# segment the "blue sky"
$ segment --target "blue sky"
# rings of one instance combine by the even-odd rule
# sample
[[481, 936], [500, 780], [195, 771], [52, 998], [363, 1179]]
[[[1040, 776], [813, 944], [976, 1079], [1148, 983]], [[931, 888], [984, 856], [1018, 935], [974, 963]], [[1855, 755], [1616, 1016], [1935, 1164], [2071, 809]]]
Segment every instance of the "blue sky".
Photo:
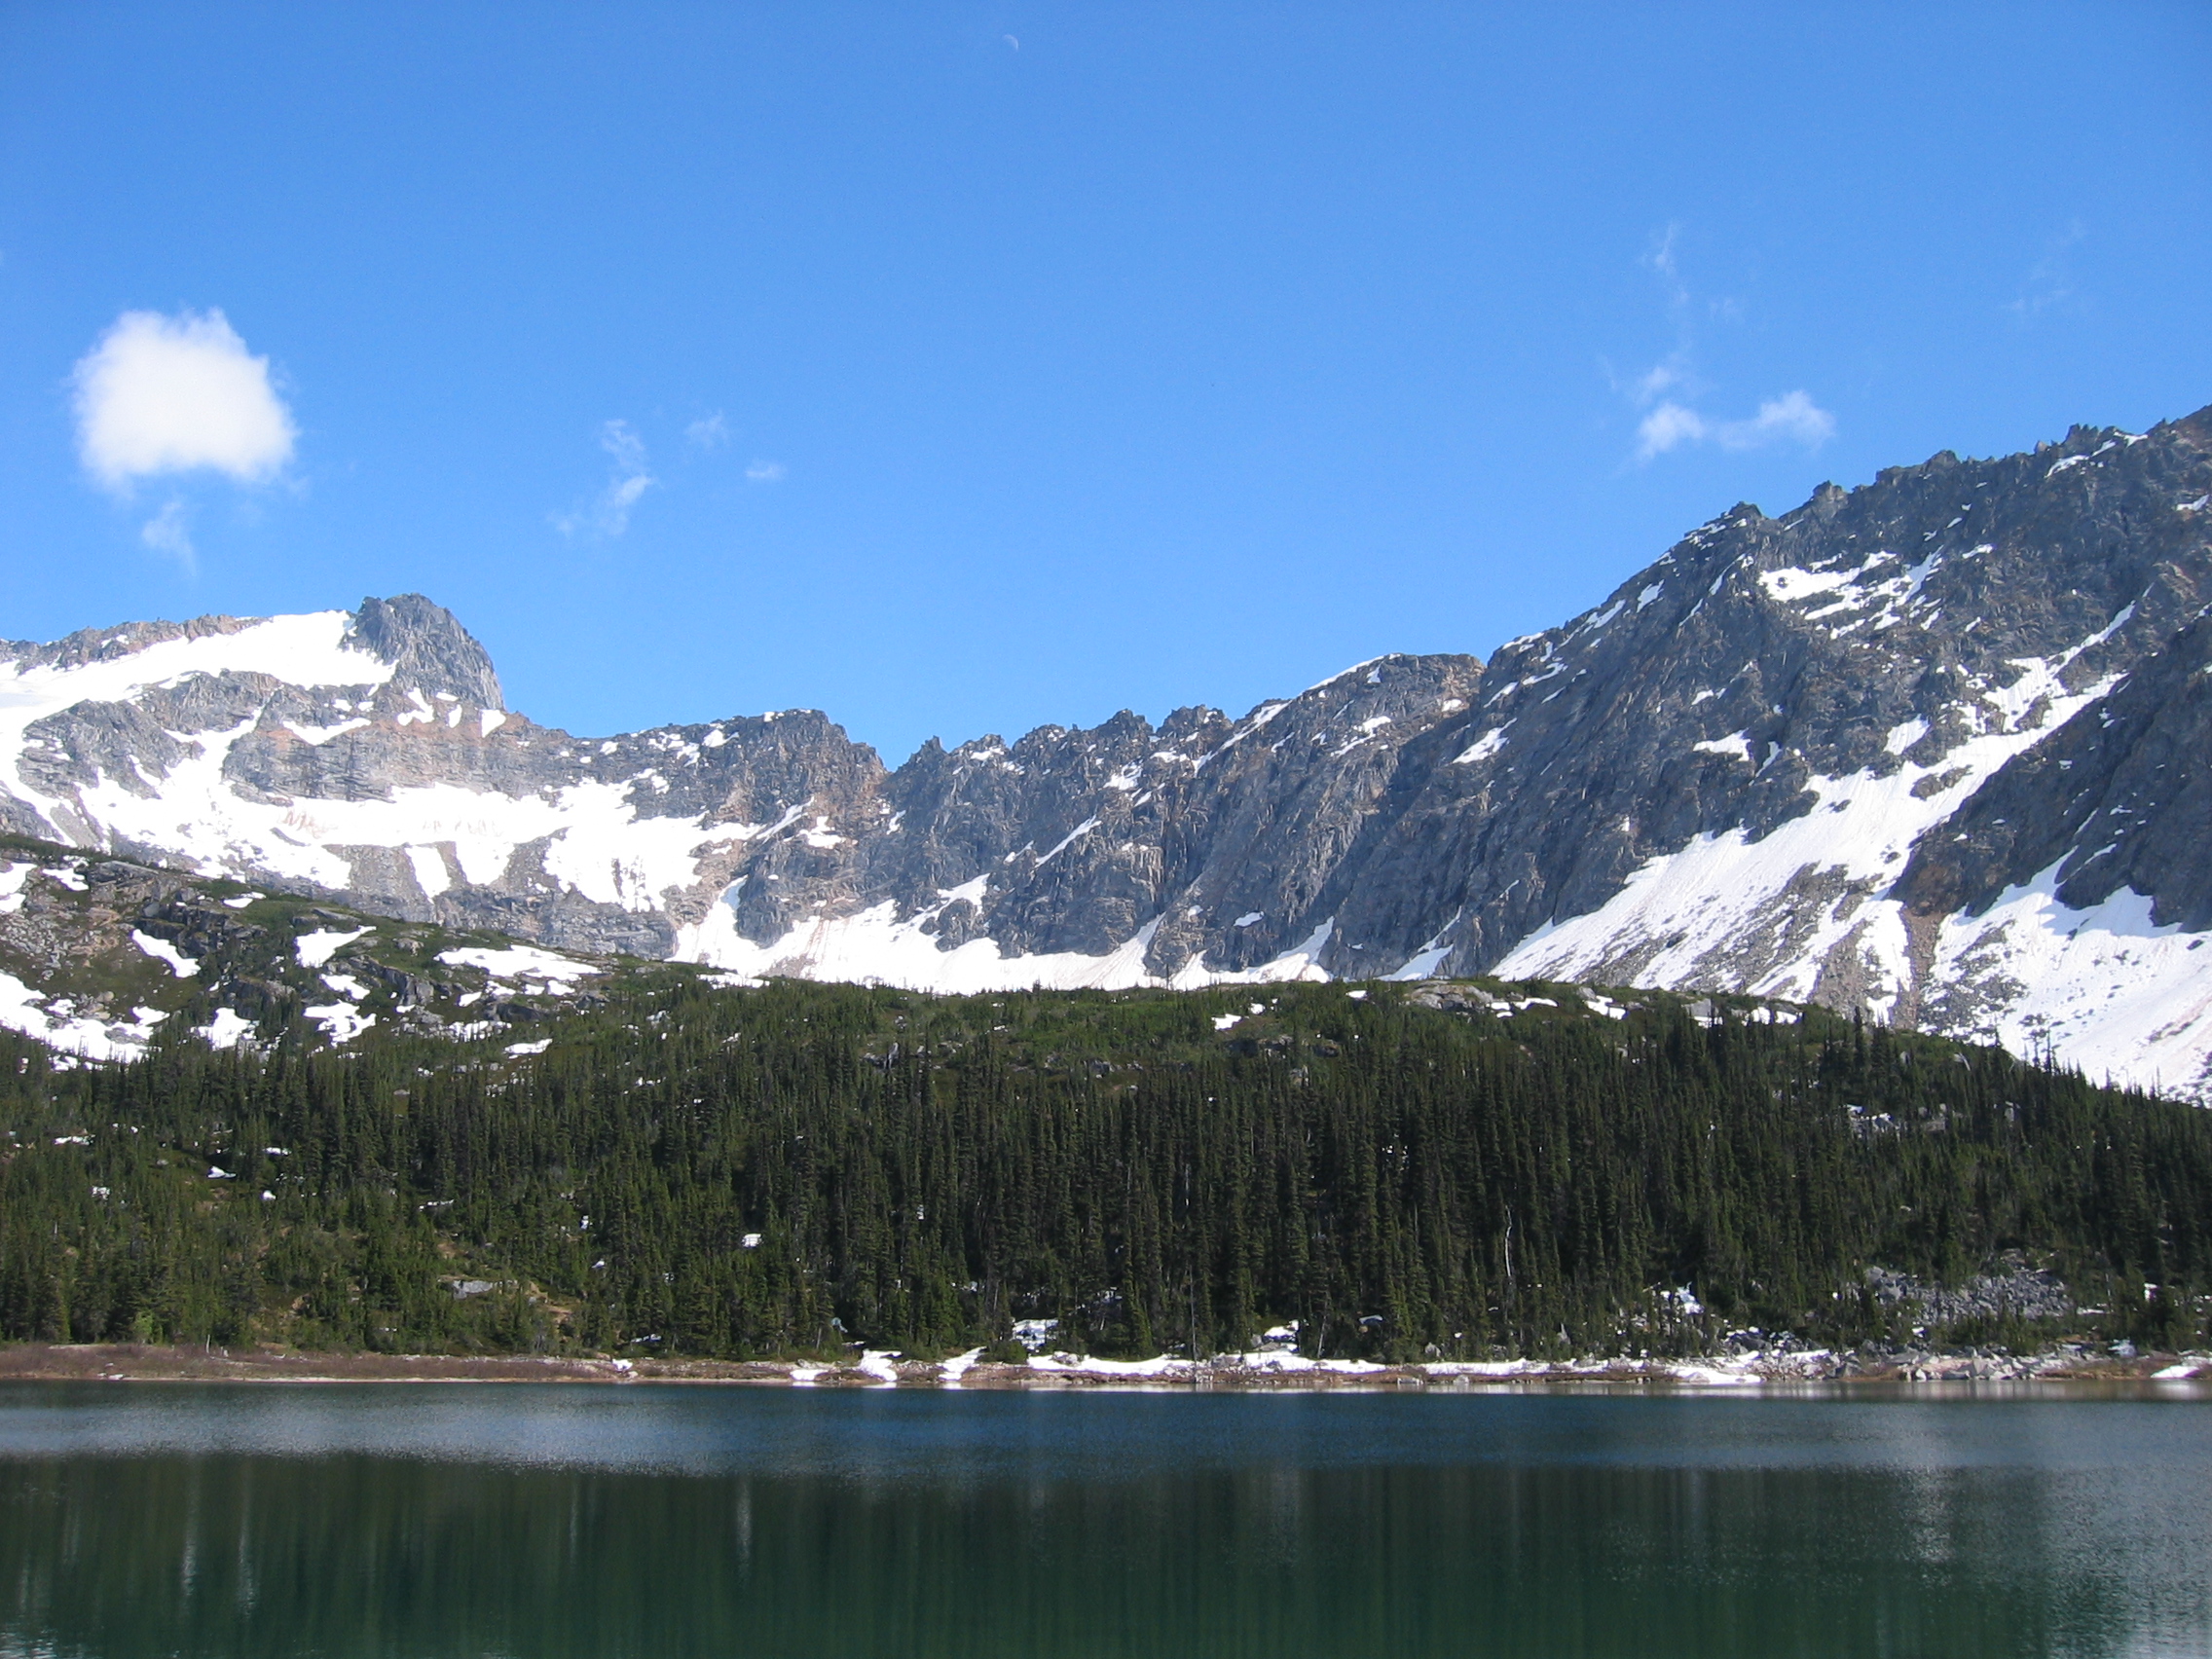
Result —
[[493, 650], [516, 708], [587, 734], [780, 707], [820, 706], [896, 761], [917, 744], [1207, 702], [1238, 711], [1383, 650], [1488, 650], [1584, 608], [1695, 524], [1745, 498], [1773, 510], [1940, 449], [2001, 454], [2084, 422], [2137, 427], [2212, 402], [2212, 99], [2203, 95], [2212, 11], [2202, 6], [1158, 7], [1154, 6], [31, 7], [0, 11], [0, 636], [39, 639], [129, 618], [324, 608], [415, 589], [450, 605]]

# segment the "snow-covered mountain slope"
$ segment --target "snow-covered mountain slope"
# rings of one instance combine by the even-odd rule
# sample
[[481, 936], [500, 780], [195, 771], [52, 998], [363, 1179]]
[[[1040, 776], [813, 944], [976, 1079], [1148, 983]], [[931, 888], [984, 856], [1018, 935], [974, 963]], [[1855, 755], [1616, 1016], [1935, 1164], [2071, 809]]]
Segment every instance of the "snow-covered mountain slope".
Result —
[[787, 712], [587, 741], [506, 710], [490, 660], [449, 614], [415, 595], [310, 617], [143, 624], [0, 649], [0, 820], [19, 832], [560, 948], [674, 956], [736, 969], [967, 989], [1497, 972], [1804, 999], [2035, 1050], [2212, 1100], [2211, 858], [2203, 846], [2212, 544], [2212, 410], [2140, 434], [2080, 428], [2032, 454], [1977, 462], [1944, 454], [1849, 492], [1829, 486], [1779, 520], [1744, 505], [1701, 528], [1585, 614], [1493, 656], [1386, 656], [1235, 719], [1207, 708], [924, 749], [894, 771], [817, 713]]

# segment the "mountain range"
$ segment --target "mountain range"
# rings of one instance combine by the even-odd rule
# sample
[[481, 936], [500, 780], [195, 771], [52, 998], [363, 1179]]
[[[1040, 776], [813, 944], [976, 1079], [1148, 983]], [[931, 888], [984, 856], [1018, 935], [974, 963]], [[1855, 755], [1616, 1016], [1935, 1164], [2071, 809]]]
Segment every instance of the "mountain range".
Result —
[[[414, 594], [309, 615], [133, 623], [0, 647], [0, 830], [180, 871], [575, 952], [679, 958], [730, 971], [955, 990], [1473, 976], [1751, 993], [2059, 1057], [2093, 1073], [2212, 1102], [2212, 873], [2204, 758], [2212, 705], [2212, 408], [2141, 433], [2081, 426], [2028, 454], [1971, 461], [1946, 452], [1850, 491], [1827, 484], [1779, 519], [1744, 503], [1698, 528], [1587, 611], [1491, 655], [1384, 655], [1236, 718], [1207, 707], [924, 748], [894, 768], [817, 711], [790, 711], [581, 739], [509, 710], [488, 654], [450, 612]], [[39, 1003], [37, 951], [0, 927], [0, 1020]]]

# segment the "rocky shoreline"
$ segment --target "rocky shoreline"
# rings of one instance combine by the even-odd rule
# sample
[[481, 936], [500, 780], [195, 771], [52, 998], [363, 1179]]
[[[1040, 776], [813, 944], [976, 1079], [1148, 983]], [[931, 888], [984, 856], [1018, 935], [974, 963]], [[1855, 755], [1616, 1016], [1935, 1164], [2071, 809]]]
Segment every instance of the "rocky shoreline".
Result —
[[1773, 1350], [1694, 1360], [1604, 1359], [1559, 1361], [1378, 1363], [1311, 1360], [1285, 1351], [1221, 1355], [1195, 1367], [1184, 1359], [1115, 1361], [1064, 1354], [1037, 1354], [1025, 1363], [984, 1362], [977, 1351], [945, 1360], [911, 1360], [873, 1350], [834, 1362], [309, 1352], [267, 1346], [234, 1349], [122, 1345], [20, 1345], [0, 1348], [0, 1382], [442, 1382], [707, 1383], [777, 1386], [999, 1389], [1129, 1387], [1244, 1390], [1444, 1390], [1562, 1385], [1600, 1385], [1708, 1389], [1824, 1383], [1986, 1382], [2212, 1384], [2212, 1353], [2120, 1354], [2086, 1345], [2069, 1345], [2035, 1355], [1906, 1351], [1889, 1354]]

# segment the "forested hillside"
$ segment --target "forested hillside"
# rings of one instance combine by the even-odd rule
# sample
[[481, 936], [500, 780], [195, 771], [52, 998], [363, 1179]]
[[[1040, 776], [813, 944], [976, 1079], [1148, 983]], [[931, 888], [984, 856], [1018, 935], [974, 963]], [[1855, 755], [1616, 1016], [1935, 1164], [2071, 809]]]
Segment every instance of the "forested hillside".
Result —
[[648, 968], [594, 1007], [538, 1026], [544, 1051], [395, 1036], [334, 1052], [290, 1036], [219, 1053], [178, 1032], [130, 1064], [57, 1067], [39, 1045], [0, 1037], [0, 1336], [53, 1340], [284, 1341], [304, 1346], [761, 1355], [831, 1350], [851, 1341], [925, 1354], [1006, 1341], [1015, 1319], [1059, 1319], [1059, 1341], [1105, 1354], [1235, 1349], [1292, 1320], [1305, 1352], [1387, 1357], [1701, 1350], [1749, 1326], [1836, 1345], [1908, 1332], [1915, 1308], [1874, 1296], [1870, 1267], [1957, 1283], [2012, 1251], [2063, 1277], [2081, 1309], [2056, 1320], [1980, 1319], [1934, 1336], [2020, 1345], [2074, 1329], [2179, 1346], [2199, 1334], [2212, 1252], [2212, 1119], [2010, 1057], [1830, 1017], [1634, 992], [1617, 1002], [1562, 987], [1304, 985], [1216, 992], [1032, 993], [960, 999], [795, 982], [724, 989], [680, 968]]

